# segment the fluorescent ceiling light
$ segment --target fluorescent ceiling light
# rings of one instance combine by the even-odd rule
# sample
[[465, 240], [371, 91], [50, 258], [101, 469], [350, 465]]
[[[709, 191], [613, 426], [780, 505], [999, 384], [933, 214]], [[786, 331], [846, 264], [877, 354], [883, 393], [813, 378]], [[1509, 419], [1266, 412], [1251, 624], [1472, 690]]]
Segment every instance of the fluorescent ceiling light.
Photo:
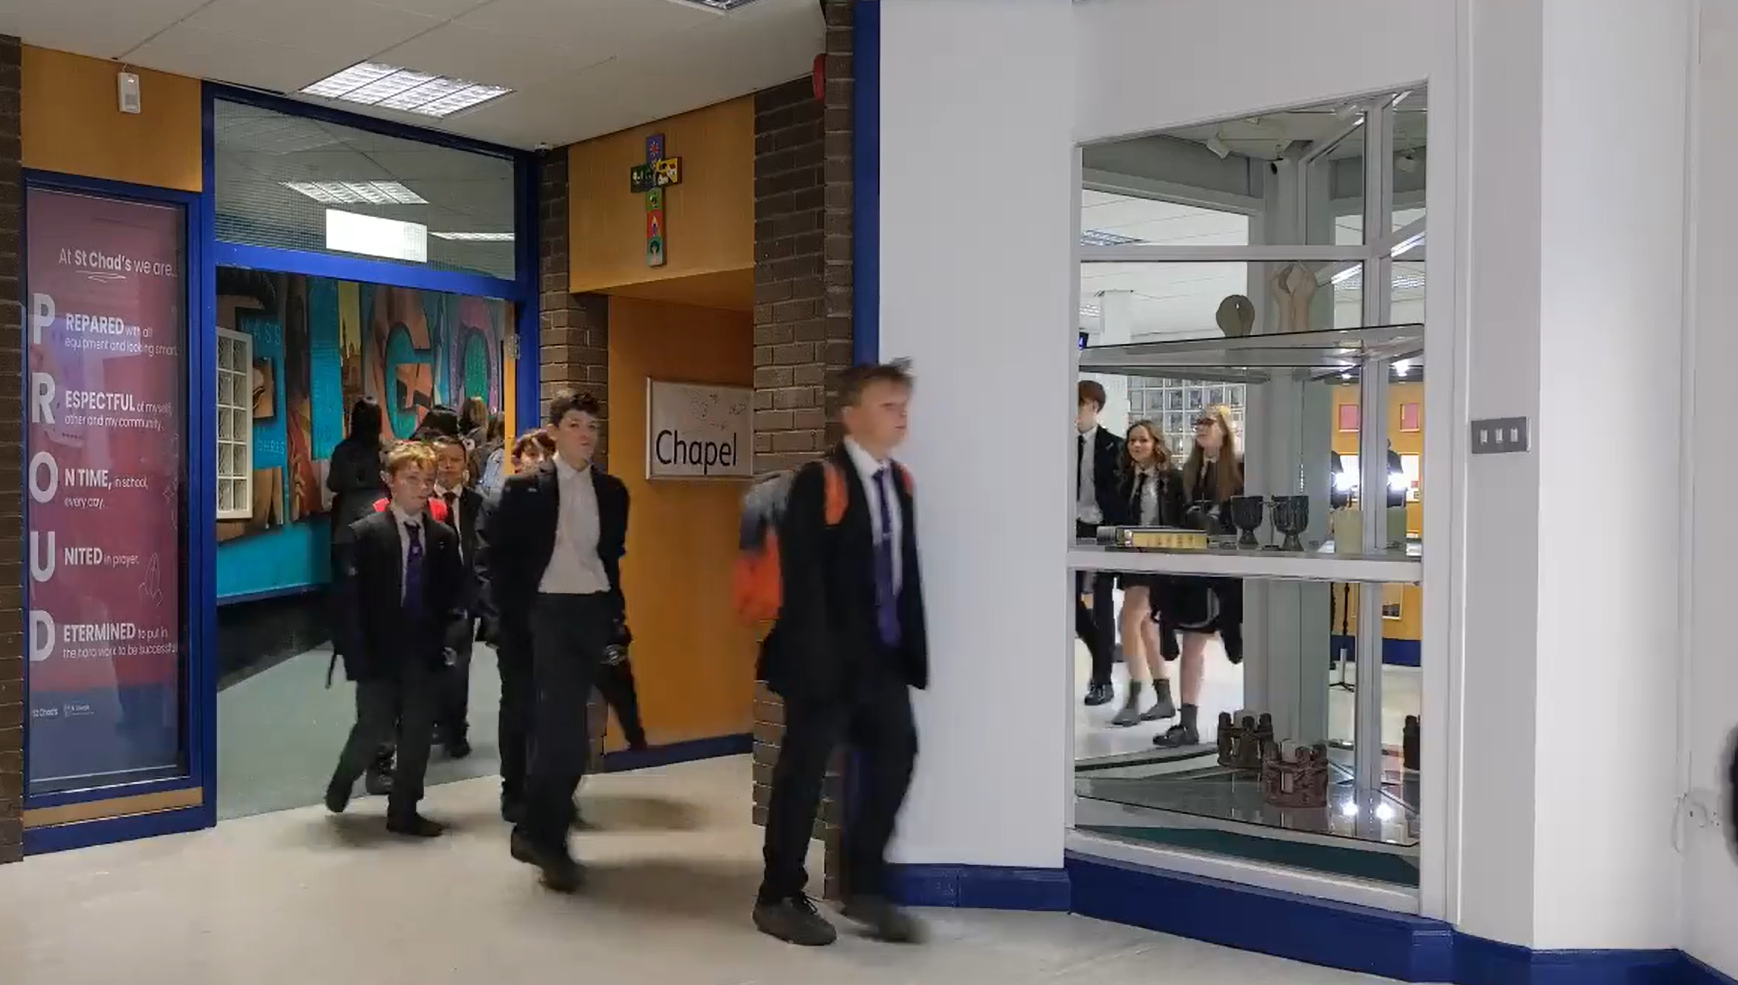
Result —
[[511, 232], [432, 232], [431, 235], [442, 240], [453, 241], [492, 242], [512, 242], [516, 236]]
[[426, 263], [428, 229], [423, 224], [360, 214], [329, 208], [326, 212], [326, 249], [417, 263]]
[[283, 186], [324, 204], [427, 205], [427, 200], [397, 181], [362, 181], [358, 182], [283, 182]]
[[302, 94], [434, 117], [444, 117], [510, 93], [511, 89], [474, 83], [466, 80], [414, 71], [389, 65], [365, 62], [353, 66], [303, 88]]
[[1082, 230], [1080, 241], [1080, 245], [1088, 247], [1110, 247], [1133, 244], [1143, 242], [1139, 238], [1127, 236], [1103, 230]]

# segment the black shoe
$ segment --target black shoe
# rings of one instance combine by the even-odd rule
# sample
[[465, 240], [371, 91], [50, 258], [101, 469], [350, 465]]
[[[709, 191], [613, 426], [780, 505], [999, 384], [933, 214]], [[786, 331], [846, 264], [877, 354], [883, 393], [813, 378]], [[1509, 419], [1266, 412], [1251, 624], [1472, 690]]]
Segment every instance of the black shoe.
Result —
[[808, 897], [800, 897], [773, 902], [758, 901], [753, 910], [753, 923], [763, 933], [791, 944], [808, 947], [828, 946], [837, 940], [837, 930], [819, 912]]
[[324, 804], [329, 811], [334, 814], [341, 814], [346, 810], [352, 795], [353, 784], [342, 784], [334, 781], [328, 786], [324, 799]]
[[516, 828], [510, 838], [510, 853], [515, 860], [541, 869], [543, 884], [553, 891], [564, 893], [574, 893], [583, 886], [585, 879], [584, 868], [567, 853], [565, 845], [558, 850], [552, 850], [538, 844], [520, 828]]
[[370, 796], [389, 796], [392, 789], [392, 775], [394, 767], [393, 754], [385, 754], [377, 757], [374, 763], [367, 770], [364, 777], [364, 789]]
[[1200, 737], [1197, 728], [1179, 724], [1170, 728], [1154, 738], [1154, 745], [1164, 748], [1181, 748], [1200, 744]]
[[412, 812], [401, 816], [389, 816], [386, 825], [387, 831], [401, 836], [424, 839], [432, 839], [444, 833], [445, 827], [441, 824]]
[[467, 738], [461, 733], [456, 733], [456, 737], [449, 739], [445, 744], [445, 750], [449, 759], [459, 760], [469, 757], [473, 751], [472, 747]]
[[845, 917], [863, 926], [873, 938], [889, 943], [921, 943], [925, 935], [923, 924], [904, 910], [882, 897], [859, 897], [848, 900], [842, 911]]
[[1084, 704], [1089, 707], [1101, 706], [1110, 702], [1114, 696], [1114, 688], [1109, 682], [1103, 683], [1093, 683], [1089, 685]]
[[518, 825], [524, 822], [525, 810], [523, 802], [515, 798], [503, 796], [501, 802], [501, 816], [508, 824]]

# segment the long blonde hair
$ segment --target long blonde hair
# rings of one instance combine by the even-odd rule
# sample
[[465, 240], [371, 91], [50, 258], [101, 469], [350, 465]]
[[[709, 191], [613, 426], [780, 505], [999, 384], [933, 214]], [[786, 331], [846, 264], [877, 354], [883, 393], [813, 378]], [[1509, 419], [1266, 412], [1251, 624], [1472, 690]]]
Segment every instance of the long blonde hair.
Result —
[[[1215, 487], [1212, 499], [1219, 503], [1239, 494], [1242, 483], [1242, 470], [1235, 434], [1232, 428], [1227, 410], [1222, 406], [1212, 406], [1195, 417], [1197, 422], [1210, 415], [1214, 418], [1221, 432], [1222, 438], [1214, 472]], [[1198, 440], [1193, 440], [1184, 467], [1185, 487], [1189, 496], [1193, 496], [1205, 463], [1204, 453]]]

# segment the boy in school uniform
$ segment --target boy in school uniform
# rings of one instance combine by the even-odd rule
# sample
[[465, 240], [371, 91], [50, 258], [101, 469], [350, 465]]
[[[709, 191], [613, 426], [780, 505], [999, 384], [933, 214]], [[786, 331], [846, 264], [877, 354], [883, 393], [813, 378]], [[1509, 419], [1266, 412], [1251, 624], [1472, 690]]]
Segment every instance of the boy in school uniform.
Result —
[[481, 614], [483, 596], [476, 568], [478, 533], [485, 506], [484, 497], [469, 484], [467, 449], [460, 439], [443, 436], [434, 440], [436, 463], [434, 501], [444, 505], [445, 521], [457, 534], [464, 576], [463, 606], [467, 615], [454, 629], [447, 645], [456, 656], [441, 688], [441, 700], [436, 722], [437, 732], [450, 759], [463, 759], [473, 751], [468, 740], [468, 704], [471, 662], [477, 620]]
[[388, 804], [387, 827], [392, 833], [428, 839], [441, 834], [444, 827], [418, 814], [438, 704], [439, 685], [449, 663], [448, 639], [454, 622], [463, 617], [464, 570], [456, 532], [429, 515], [428, 504], [435, 459], [427, 445], [407, 441], [388, 453], [383, 477], [390, 494], [388, 508], [352, 523], [353, 540], [341, 554], [338, 572], [339, 631], [347, 677], [356, 683], [357, 717], [326, 792], [325, 805], [336, 814], [347, 808], [356, 781], [397, 729], [397, 756]]

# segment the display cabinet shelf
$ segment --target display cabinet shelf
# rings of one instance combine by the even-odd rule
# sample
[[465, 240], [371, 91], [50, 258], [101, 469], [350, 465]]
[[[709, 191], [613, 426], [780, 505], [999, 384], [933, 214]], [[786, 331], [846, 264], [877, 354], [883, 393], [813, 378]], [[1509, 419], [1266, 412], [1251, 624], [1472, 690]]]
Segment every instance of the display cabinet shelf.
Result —
[[1070, 569], [1080, 571], [1247, 578], [1349, 583], [1419, 583], [1423, 572], [1420, 544], [1411, 541], [1404, 550], [1373, 553], [1337, 554], [1331, 541], [1316, 549], [1296, 552], [1223, 548], [1169, 551], [1112, 548], [1081, 540], [1070, 549], [1068, 560]]
[[1414, 359], [1423, 353], [1424, 327], [1418, 323], [1357, 328], [1196, 339], [1181, 339], [1088, 347], [1080, 353], [1079, 368], [1081, 372], [1149, 377], [1259, 383], [1290, 373], [1305, 379], [1355, 376], [1366, 363]]

